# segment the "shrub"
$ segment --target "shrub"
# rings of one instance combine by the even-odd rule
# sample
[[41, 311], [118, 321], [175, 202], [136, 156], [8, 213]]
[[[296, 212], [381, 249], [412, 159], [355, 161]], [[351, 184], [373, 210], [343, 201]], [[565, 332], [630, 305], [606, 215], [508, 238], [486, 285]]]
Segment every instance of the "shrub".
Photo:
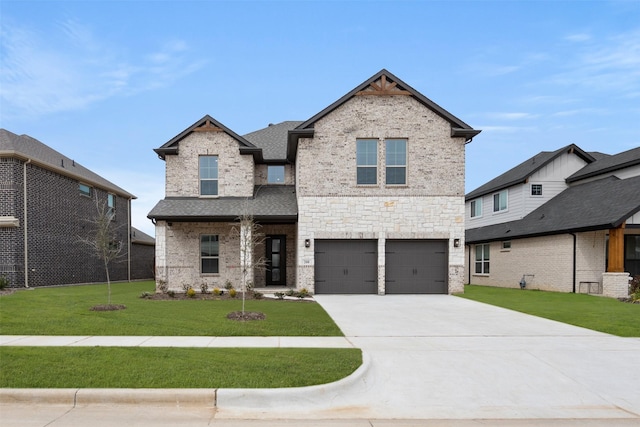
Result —
[[634, 276], [630, 282], [629, 287], [629, 294], [630, 298], [633, 302], [638, 301], [640, 301], [640, 276]]
[[171, 290], [169, 290], [168, 289], [167, 294], [169, 297], [174, 298], [175, 296], [175, 291]]
[[218, 287], [214, 287], [213, 292], [213, 293], [215, 296], [219, 296], [222, 295], [223, 291], [219, 288]]
[[234, 287], [230, 280], [227, 280], [225, 283], [225, 289], [229, 290], [234, 289]]
[[203, 282], [200, 286], [201, 292], [203, 294], [208, 294], [209, 292], [208, 284], [204, 283]]
[[189, 288], [186, 292], [186, 295], [190, 298], [194, 298], [196, 296], [196, 292], [193, 288]]
[[187, 291], [192, 288], [191, 286], [187, 284], [183, 284], [182, 287], [182, 288], [185, 293], [189, 292]]
[[235, 298], [237, 294], [236, 290], [233, 287], [229, 289], [229, 295], [231, 298]]
[[150, 299], [152, 296], [153, 295], [149, 292], [145, 292], [147, 291], [141, 293], [140, 298], [145, 299]]
[[275, 292], [274, 295], [280, 300], [284, 299], [285, 293], [281, 292]]
[[293, 296], [295, 295], [295, 291], [292, 289], [288, 289], [286, 292], [286, 296]]
[[165, 295], [168, 291], [168, 285], [166, 281], [161, 279], [157, 280], [157, 288], [161, 293], [165, 293]]
[[7, 286], [8, 288], [9, 283], [8, 279], [4, 276], [0, 276], [0, 290], [4, 290]]
[[262, 299], [264, 295], [263, 294], [263, 293], [255, 291], [254, 293], [253, 291], [253, 295], [254, 299]]
[[297, 294], [296, 296], [301, 299], [302, 299], [309, 296], [309, 293], [307, 289], [306, 288], [302, 288]]

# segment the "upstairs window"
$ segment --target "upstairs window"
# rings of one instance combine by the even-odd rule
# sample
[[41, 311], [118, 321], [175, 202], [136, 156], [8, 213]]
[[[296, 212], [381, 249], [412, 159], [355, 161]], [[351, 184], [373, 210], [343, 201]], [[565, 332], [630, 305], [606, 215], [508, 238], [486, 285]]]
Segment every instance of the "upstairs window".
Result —
[[219, 235], [202, 235], [200, 239], [200, 247], [201, 269], [201, 274], [215, 274], [219, 273]]
[[406, 185], [407, 144], [407, 141], [404, 139], [388, 139], [386, 142], [386, 185]]
[[270, 184], [284, 184], [285, 180], [285, 167], [282, 165], [269, 165], [268, 167], [267, 182]]
[[534, 196], [542, 196], [542, 184], [531, 184], [531, 195]]
[[359, 139], [357, 142], [356, 152], [357, 170], [357, 185], [373, 185], [377, 184], [377, 151], [378, 141], [375, 139]]
[[475, 274], [489, 274], [490, 270], [490, 244], [481, 244], [475, 246]]
[[107, 211], [108, 215], [112, 217], [112, 220], [114, 216], [115, 218], [116, 197], [114, 194], [109, 193], [107, 196]]
[[91, 187], [88, 185], [80, 183], [79, 186], [79, 190], [80, 194], [84, 196], [91, 197]]
[[482, 216], [482, 199], [477, 199], [470, 202], [471, 211], [470, 214], [471, 218], [479, 217]]
[[498, 212], [507, 210], [508, 205], [507, 202], [507, 190], [504, 190], [500, 192], [493, 195], [493, 212]]
[[200, 156], [199, 161], [200, 194], [202, 196], [218, 196], [218, 156]]

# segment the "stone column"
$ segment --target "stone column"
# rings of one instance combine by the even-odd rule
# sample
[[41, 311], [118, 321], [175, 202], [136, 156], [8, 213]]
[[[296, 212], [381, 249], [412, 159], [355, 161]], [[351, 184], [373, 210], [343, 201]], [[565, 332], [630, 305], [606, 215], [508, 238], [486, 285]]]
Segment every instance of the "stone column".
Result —
[[616, 298], [624, 298], [628, 297], [630, 275], [626, 272], [608, 272], [603, 274], [602, 278], [603, 288], [603, 295], [606, 296]]

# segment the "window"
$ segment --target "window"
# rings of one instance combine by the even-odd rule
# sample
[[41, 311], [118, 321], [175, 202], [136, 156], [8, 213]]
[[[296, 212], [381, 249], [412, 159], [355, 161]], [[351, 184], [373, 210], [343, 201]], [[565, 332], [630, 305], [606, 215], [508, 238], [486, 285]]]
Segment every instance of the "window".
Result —
[[285, 178], [285, 167], [282, 165], [268, 165], [268, 175], [267, 180], [269, 184], [284, 184]]
[[498, 212], [503, 211], [507, 209], [507, 190], [504, 190], [500, 192], [493, 195], [493, 212]]
[[200, 189], [200, 195], [205, 196], [214, 196], [218, 195], [218, 156], [199, 156], [199, 163]]
[[113, 194], [109, 193], [107, 196], [107, 214], [113, 217], [115, 216], [115, 206], [116, 196]]
[[373, 185], [377, 184], [377, 149], [378, 141], [375, 139], [359, 139], [357, 142], [356, 154], [357, 168], [357, 185]]
[[534, 196], [542, 196], [542, 184], [531, 184], [531, 195]]
[[219, 273], [219, 240], [218, 235], [202, 235], [200, 241], [201, 274], [215, 274]]
[[470, 205], [471, 209], [471, 210], [470, 214], [471, 218], [478, 217], [482, 216], [482, 199], [476, 199], [478, 200], [473, 200]]
[[85, 184], [80, 183], [79, 186], [79, 191], [81, 195], [91, 197], [91, 187]]
[[506, 250], [507, 251], [511, 249], [511, 241], [503, 241], [501, 244], [502, 250]]
[[386, 185], [405, 185], [406, 183], [407, 145], [406, 147], [407, 141], [403, 139], [388, 139], [386, 142]]
[[489, 274], [490, 270], [490, 244], [475, 245], [475, 274]]

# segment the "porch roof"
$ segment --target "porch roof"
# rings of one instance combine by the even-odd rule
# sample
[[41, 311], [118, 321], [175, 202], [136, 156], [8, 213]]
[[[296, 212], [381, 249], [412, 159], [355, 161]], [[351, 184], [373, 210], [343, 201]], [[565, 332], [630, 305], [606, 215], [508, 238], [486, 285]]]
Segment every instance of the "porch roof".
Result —
[[612, 176], [607, 178], [570, 187], [549, 201], [520, 220], [466, 230], [466, 243], [477, 243], [576, 232], [610, 229], [618, 227], [634, 214], [640, 211], [640, 176], [622, 180]]
[[195, 197], [168, 197], [158, 202], [148, 215], [149, 219], [181, 222], [202, 222], [206, 221], [219, 222], [230, 222], [235, 221], [244, 214], [252, 215], [257, 222], [277, 222], [292, 223], [297, 221], [298, 211], [295, 190], [294, 186], [271, 185], [273, 186], [257, 186], [254, 190], [254, 196], [250, 198], [236, 197], [203, 198]]

